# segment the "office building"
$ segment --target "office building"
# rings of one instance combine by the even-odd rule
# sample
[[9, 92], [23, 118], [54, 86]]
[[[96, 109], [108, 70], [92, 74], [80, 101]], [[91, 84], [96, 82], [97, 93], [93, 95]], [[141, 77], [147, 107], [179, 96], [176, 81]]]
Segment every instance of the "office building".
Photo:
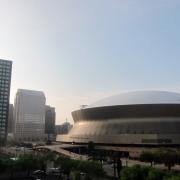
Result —
[[14, 126], [13, 117], [13, 113], [14, 109], [13, 104], [9, 104], [9, 109], [8, 122], [8, 128], [7, 129], [8, 133], [12, 133], [13, 131], [13, 124]]
[[15, 121], [14, 136], [16, 141], [41, 141], [45, 140], [45, 103], [46, 101], [44, 93], [40, 91], [36, 91], [21, 89], [20, 88], [17, 92], [14, 105], [14, 115]]
[[56, 115], [55, 108], [50, 106], [46, 106], [45, 113], [45, 134], [47, 134], [48, 138], [48, 140], [52, 141], [54, 137], [55, 133], [55, 123]]
[[0, 59], [0, 145], [1, 145], [5, 144], [7, 136], [7, 132], [8, 118], [9, 101], [10, 91], [11, 77], [12, 65], [12, 61], [9, 61]]

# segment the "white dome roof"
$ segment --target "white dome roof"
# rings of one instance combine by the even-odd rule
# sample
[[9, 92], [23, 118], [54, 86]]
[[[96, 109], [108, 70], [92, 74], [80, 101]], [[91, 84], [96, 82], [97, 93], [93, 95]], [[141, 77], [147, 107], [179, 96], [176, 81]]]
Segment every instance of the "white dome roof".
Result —
[[124, 93], [122, 94], [109, 97], [96, 102], [86, 107], [87, 108], [99, 107], [108, 106], [125, 105], [144, 104], [180, 104], [180, 93], [169, 92], [165, 91], [135, 91], [137, 92]]

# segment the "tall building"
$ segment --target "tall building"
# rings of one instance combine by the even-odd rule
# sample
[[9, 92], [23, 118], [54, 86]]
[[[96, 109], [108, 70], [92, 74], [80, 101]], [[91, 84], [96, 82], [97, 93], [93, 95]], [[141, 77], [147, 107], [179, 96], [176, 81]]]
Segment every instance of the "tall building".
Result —
[[2, 145], [6, 142], [7, 134], [8, 115], [9, 103], [10, 90], [11, 78], [12, 65], [12, 61], [9, 61], [0, 59], [0, 145]]
[[55, 108], [50, 106], [46, 106], [45, 115], [45, 134], [49, 135], [48, 136], [48, 140], [52, 140], [53, 136], [55, 133], [55, 123], [56, 115]]
[[14, 131], [14, 136], [16, 141], [43, 141], [45, 138], [45, 103], [46, 101], [44, 93], [40, 91], [36, 91], [21, 89], [20, 88], [17, 92], [15, 100], [14, 109], [14, 118], [15, 122]]
[[9, 104], [9, 109], [8, 120], [8, 124], [7, 131], [8, 133], [12, 133], [13, 123], [14, 123], [13, 120], [13, 113], [14, 109], [13, 104]]

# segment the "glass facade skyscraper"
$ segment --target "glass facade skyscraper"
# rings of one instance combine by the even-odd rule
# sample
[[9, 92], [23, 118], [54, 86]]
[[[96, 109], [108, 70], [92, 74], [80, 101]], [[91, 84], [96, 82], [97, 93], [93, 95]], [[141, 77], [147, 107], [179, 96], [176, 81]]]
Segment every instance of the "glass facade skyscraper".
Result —
[[5, 144], [7, 136], [7, 131], [8, 119], [9, 101], [10, 91], [11, 77], [12, 65], [12, 61], [8, 61], [6, 60], [0, 59], [0, 145], [1, 145]]

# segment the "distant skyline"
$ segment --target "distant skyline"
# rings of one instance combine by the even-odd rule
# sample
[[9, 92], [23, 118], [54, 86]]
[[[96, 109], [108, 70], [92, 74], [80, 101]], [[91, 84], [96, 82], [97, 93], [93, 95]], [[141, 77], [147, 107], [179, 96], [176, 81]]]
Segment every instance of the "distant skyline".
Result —
[[71, 111], [78, 109], [83, 104], [90, 104], [104, 97], [129, 91], [144, 90], [160, 90], [180, 92], [180, 0], [153, 0], [149, 1], [137, 0], [112, 0], [89, 0], [85, 1], [81, 0], [30, 0], [26, 1], [22, 0], [0, 0], [0, 59], [13, 60], [11, 91], [11, 103], [14, 103], [14, 98], [18, 88], [42, 91], [46, 94], [46, 104], [50, 105], [56, 108], [56, 123], [61, 124], [67, 119], [72, 123]]

